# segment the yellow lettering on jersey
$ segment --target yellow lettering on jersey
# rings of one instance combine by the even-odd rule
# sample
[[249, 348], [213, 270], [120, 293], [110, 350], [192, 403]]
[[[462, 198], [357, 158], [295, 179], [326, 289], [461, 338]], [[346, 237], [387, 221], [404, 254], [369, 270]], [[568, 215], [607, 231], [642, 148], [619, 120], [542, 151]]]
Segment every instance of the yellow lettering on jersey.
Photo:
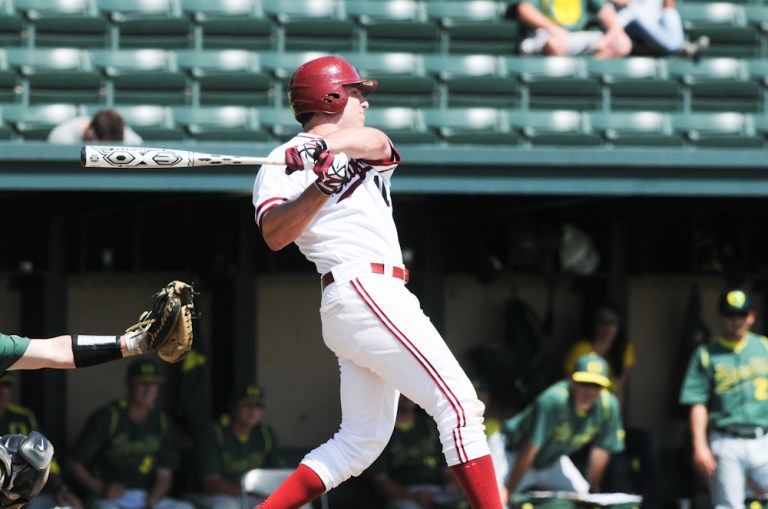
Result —
[[768, 374], [768, 359], [764, 358], [751, 358], [747, 364], [740, 366], [732, 366], [720, 364], [715, 364], [714, 369], [714, 378], [716, 385], [714, 390], [716, 394], [722, 394], [736, 389], [744, 383], [753, 381], [755, 388], [755, 397], [758, 398], [758, 392], [765, 392], [765, 396], [757, 399], [768, 399], [768, 388], [764, 388], [759, 380], [764, 379]]

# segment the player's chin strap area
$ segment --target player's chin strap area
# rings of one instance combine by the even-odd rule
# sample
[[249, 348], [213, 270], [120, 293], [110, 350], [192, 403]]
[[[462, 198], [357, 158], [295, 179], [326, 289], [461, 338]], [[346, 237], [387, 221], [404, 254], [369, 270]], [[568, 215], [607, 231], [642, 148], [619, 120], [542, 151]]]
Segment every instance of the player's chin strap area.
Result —
[[40, 432], [32, 431], [29, 435], [15, 434], [3, 435], [0, 439], [0, 508], [21, 509], [37, 496], [45, 485], [47, 481], [54, 449], [50, 442]]

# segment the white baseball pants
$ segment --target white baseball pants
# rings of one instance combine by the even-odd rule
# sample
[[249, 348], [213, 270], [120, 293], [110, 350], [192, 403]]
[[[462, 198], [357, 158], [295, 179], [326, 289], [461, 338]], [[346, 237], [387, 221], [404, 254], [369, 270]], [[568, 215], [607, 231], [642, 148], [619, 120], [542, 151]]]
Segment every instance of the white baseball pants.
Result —
[[391, 265], [386, 265], [385, 275], [370, 273], [370, 263], [334, 267], [335, 282], [324, 290], [320, 310], [325, 344], [337, 355], [340, 368], [340, 391], [342, 418], [340, 429], [330, 440], [309, 453], [302, 462], [318, 474], [329, 490], [352, 476], [357, 476], [378, 457], [390, 439], [394, 424], [398, 397], [401, 392], [423, 408], [435, 419], [447, 464], [451, 466], [490, 454], [483, 427], [483, 405], [478, 399], [472, 384], [436, 329], [421, 309], [417, 298], [406, 289], [404, 282], [391, 276]]

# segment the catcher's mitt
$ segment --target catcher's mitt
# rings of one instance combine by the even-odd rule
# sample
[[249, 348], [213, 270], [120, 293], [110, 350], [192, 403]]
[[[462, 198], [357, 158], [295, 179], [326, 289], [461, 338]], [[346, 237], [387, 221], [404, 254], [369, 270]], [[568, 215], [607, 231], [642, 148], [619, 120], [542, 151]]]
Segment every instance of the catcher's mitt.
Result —
[[180, 281], [173, 281], [153, 296], [154, 302], [152, 309], [143, 313], [140, 317], [138, 323], [128, 328], [126, 332], [131, 332], [143, 334], [138, 341], [138, 345], [141, 352], [156, 351], [159, 357], [166, 362], [173, 363], [180, 361], [191, 348], [193, 340], [193, 332], [192, 323], [194, 307], [194, 290], [192, 286]]

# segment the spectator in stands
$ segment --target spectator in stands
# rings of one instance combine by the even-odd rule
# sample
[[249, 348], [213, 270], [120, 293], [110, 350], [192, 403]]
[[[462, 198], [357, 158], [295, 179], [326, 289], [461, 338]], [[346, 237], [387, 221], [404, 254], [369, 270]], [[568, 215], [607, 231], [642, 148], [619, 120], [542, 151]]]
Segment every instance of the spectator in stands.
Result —
[[678, 54], [697, 58], [709, 45], [709, 39], [705, 36], [700, 37], [694, 42], [689, 42], [685, 40], [681, 17], [677, 9], [675, 0], [611, 0], [618, 9], [617, 17], [620, 24], [631, 38], [640, 46], [662, 56]]
[[141, 137], [129, 127], [125, 125], [124, 120], [118, 112], [112, 109], [101, 109], [93, 117], [81, 116], [70, 119], [58, 125], [49, 133], [48, 142], [58, 144], [80, 144], [84, 142], [123, 143], [130, 145], [140, 145], [144, 142]]
[[[507, 454], [506, 463], [498, 474], [503, 501], [507, 501], [512, 494], [533, 489], [582, 493], [600, 492], [603, 474], [612, 454], [624, 450], [622, 421], [617, 399], [608, 389], [610, 382], [607, 363], [601, 356], [591, 353], [579, 358], [569, 379], [561, 380], [550, 386], [520, 413], [504, 423]], [[579, 471], [568, 456], [589, 443], [593, 444], [590, 451], [587, 480]]]
[[[13, 434], [20, 434], [27, 435], [32, 431], [39, 431], [36, 416], [32, 410], [17, 404], [13, 402], [13, 389], [16, 382], [16, 373], [6, 372], [0, 378], [0, 435]], [[46, 509], [57, 507], [81, 508], [82, 504], [78, 497], [70, 491], [62, 481], [61, 470], [55, 458], [51, 462], [49, 477], [45, 487], [25, 508], [30, 509]]]
[[442, 508], [469, 506], [446, 464], [436, 426], [433, 420], [411, 400], [401, 395], [398, 404], [395, 427], [390, 441], [380, 456], [368, 469], [374, 489], [386, 502], [387, 509], [428, 509], [438, 505]]
[[[210, 426], [209, 432], [198, 448], [197, 468], [200, 475], [198, 491], [189, 497], [199, 509], [240, 509], [242, 493], [241, 478], [247, 471], [257, 468], [275, 468], [286, 467], [279, 453], [277, 438], [273, 429], [263, 421], [262, 416], [267, 402], [263, 387], [253, 384], [236, 388], [230, 403], [230, 411]], [[248, 507], [252, 507], [263, 501], [263, 497], [249, 496]]]
[[127, 373], [128, 394], [126, 398], [114, 401], [95, 411], [88, 419], [72, 449], [66, 464], [72, 476], [87, 492], [89, 496], [87, 503], [90, 509], [194, 509], [193, 504], [168, 497], [172, 484], [173, 470], [176, 466], [176, 453], [173, 427], [166, 414], [155, 406], [163, 377], [158, 371], [157, 364], [147, 359], [140, 359], [130, 364]]
[[[607, 58], [624, 57], [632, 51], [632, 42], [618, 21], [614, 5], [603, 0], [566, 0], [555, 2], [545, 2], [541, 0], [524, 0], [518, 4], [517, 13], [519, 20], [530, 28], [531, 32], [520, 44], [520, 52], [525, 55], [538, 55], [543, 54], [555, 56], [580, 55], [593, 55], [597, 58]], [[590, 10], [595, 12], [603, 30], [587, 30]]]

